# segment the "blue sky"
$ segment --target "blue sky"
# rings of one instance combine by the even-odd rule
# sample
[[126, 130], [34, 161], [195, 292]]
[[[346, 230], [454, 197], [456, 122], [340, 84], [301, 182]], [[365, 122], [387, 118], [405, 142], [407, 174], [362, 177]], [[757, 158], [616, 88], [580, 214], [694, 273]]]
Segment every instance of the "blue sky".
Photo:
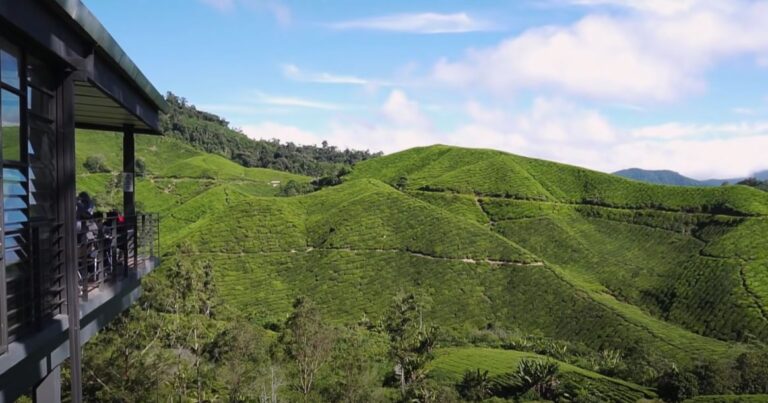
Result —
[[411, 147], [438, 143], [497, 149], [609, 171], [630, 167], [673, 169], [697, 178], [743, 176], [768, 167], [768, 3], [749, 0], [608, 0], [452, 1], [264, 0], [84, 0], [160, 91], [174, 91], [199, 107], [225, 117], [251, 137], [317, 144], [324, 140], [339, 146], [394, 152]]

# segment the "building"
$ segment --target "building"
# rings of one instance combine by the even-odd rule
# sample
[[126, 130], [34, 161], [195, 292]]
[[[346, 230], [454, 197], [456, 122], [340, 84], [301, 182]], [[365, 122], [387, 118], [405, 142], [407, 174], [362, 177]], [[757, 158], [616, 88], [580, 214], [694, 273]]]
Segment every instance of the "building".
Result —
[[[0, 402], [9, 402], [28, 392], [38, 401], [55, 402], [61, 399], [60, 364], [70, 358], [73, 402], [81, 401], [80, 347], [139, 297], [141, 277], [156, 266], [158, 223], [157, 216], [136, 213], [134, 199], [134, 134], [159, 134], [159, 114], [168, 108], [163, 98], [100, 23], [79, 0], [0, 0], [0, 159], [3, 165], [1, 239], [5, 254], [0, 254]], [[90, 219], [80, 214], [88, 208], [87, 200], [76, 201], [75, 128], [89, 128], [123, 133], [124, 218]]]

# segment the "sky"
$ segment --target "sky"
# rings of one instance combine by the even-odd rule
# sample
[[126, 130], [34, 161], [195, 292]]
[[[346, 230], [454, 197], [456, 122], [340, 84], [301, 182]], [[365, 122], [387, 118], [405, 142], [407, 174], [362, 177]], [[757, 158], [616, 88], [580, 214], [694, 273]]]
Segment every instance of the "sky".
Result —
[[761, 0], [486, 0], [461, 1], [391, 0], [385, 1], [325, 0], [83, 0], [161, 92], [173, 91], [201, 109], [221, 115], [250, 137], [319, 145], [324, 139], [336, 146], [391, 153], [417, 146], [441, 144], [494, 149], [611, 172], [622, 168], [671, 169], [698, 179], [740, 177], [768, 168], [768, 2]]

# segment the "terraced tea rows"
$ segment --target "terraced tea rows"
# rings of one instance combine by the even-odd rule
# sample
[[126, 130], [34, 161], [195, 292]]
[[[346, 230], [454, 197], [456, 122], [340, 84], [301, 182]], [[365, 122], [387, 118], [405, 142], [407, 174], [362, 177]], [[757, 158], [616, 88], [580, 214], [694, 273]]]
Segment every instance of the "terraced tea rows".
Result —
[[[308, 295], [332, 321], [342, 324], [380, 319], [395, 293], [416, 290], [429, 299], [423, 317], [441, 326], [447, 339], [461, 339], [475, 330], [491, 327], [582, 343], [597, 351], [605, 349], [653, 351], [684, 365], [701, 359], [730, 360], [753, 347], [748, 342], [768, 342], [768, 218], [768, 195], [742, 186], [704, 189], [647, 185], [582, 169], [485, 150], [467, 150], [440, 146], [411, 150], [358, 164], [343, 184], [304, 196], [276, 198], [270, 181], [310, 180], [268, 170], [247, 170], [222, 159], [152, 139], [138, 153], [168, 152], [172, 157], [163, 166], [153, 167], [161, 159], [147, 156], [150, 175], [137, 183], [139, 199], [146, 209], [163, 213], [162, 234], [167, 266], [185, 259], [211, 264], [220, 302], [266, 327], [283, 322], [295, 297]], [[434, 376], [453, 380], [466, 369], [483, 368], [498, 372], [512, 367], [523, 354], [515, 351], [445, 350], [435, 364]], [[568, 372], [613, 401], [632, 401], [648, 391], [568, 367]], [[78, 185], [98, 193], [109, 182], [110, 174], [81, 174]]]
[[436, 360], [432, 364], [432, 373], [436, 378], [456, 382], [460, 380], [465, 371], [481, 368], [488, 371], [489, 375], [503, 382], [502, 376], [515, 370], [519, 362], [524, 359], [531, 360], [551, 360], [556, 362], [564, 376], [563, 382], [573, 382], [584, 387], [594, 397], [604, 401], [625, 402], [633, 402], [654, 396], [651, 390], [636, 385], [611, 378], [536, 354], [507, 350], [485, 348], [465, 347], [463, 348], [447, 348], [438, 351]]

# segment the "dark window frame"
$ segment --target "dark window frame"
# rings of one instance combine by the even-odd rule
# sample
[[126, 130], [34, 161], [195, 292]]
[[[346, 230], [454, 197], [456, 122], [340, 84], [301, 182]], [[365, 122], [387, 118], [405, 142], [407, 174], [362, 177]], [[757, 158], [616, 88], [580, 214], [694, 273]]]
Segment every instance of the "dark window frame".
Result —
[[[21, 235], [26, 245], [27, 256], [24, 263], [31, 270], [30, 242], [32, 235], [29, 221], [31, 210], [30, 202], [31, 197], [29, 172], [30, 168], [29, 149], [29, 87], [27, 67], [27, 58], [28, 49], [18, 45], [19, 41], [14, 41], [13, 35], [8, 35], [4, 32], [0, 32], [4, 44], [10, 46], [9, 52], [17, 58], [19, 84], [17, 88], [0, 81], [0, 89], [19, 97], [19, 159], [6, 161], [2, 146], [4, 139], [0, 135], [0, 168], [18, 169], [28, 179], [23, 184], [25, 192], [23, 199], [26, 207], [21, 210], [27, 218], [22, 229], [12, 232]], [[8, 345], [12, 340], [8, 312], [8, 290], [5, 253], [6, 245], [5, 218], [5, 210], [4, 205], [0, 205], [0, 275], [0, 355], [8, 351]], [[21, 284], [17, 285], [23, 289], [22, 296], [28, 293], [30, 297], [34, 293], [35, 273], [27, 272], [28, 277], [21, 280]], [[0, 186], [0, 201], [4, 204], [5, 196], [3, 186]], [[3, 175], [0, 174], [0, 184], [4, 185]], [[27, 315], [23, 310], [19, 309], [20, 314]], [[25, 323], [25, 319], [21, 319], [21, 326]], [[33, 87], [38, 89], [38, 85]], [[50, 94], [50, 90], [45, 92]]]

